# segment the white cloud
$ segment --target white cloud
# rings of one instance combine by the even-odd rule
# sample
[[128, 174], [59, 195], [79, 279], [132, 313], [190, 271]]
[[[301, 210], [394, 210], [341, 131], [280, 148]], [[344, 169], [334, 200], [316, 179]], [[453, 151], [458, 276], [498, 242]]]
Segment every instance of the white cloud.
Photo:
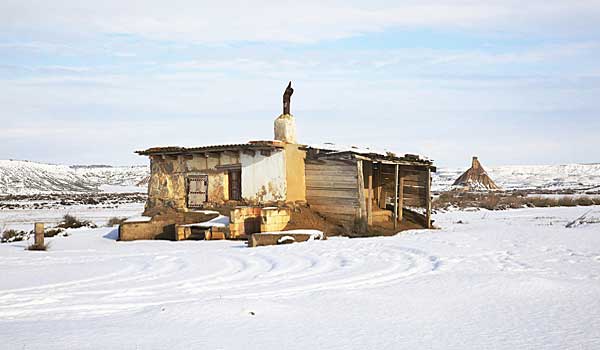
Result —
[[247, 1], [219, 1], [175, 0], [167, 2], [156, 0], [137, 0], [131, 1], [109, 0], [98, 2], [54, 0], [50, 1], [4, 0], [0, 6], [0, 27], [12, 32], [31, 31], [69, 32], [78, 35], [88, 33], [126, 33], [154, 39], [167, 39], [213, 43], [228, 41], [260, 41], [309, 42], [346, 37], [393, 28], [460, 28], [470, 30], [499, 30], [506, 33], [589, 31], [600, 21], [600, 0], [565, 1], [517, 0], [487, 1], [460, 0], [452, 2], [426, 1], [329, 1], [311, 0], [297, 1], [275, 0]]

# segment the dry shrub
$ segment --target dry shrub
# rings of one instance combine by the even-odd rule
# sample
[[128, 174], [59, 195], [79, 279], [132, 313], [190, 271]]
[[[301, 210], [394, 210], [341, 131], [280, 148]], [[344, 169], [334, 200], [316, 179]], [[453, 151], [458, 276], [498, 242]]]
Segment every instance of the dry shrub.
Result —
[[595, 202], [594, 202], [593, 198], [585, 196], [581, 196], [583, 197], [578, 197], [576, 200], [577, 205], [580, 206], [587, 206], [594, 205]]
[[488, 194], [486, 195], [481, 197], [479, 205], [481, 207], [490, 210], [500, 209], [499, 205], [501, 201], [500, 197], [494, 194]]
[[56, 228], [52, 228], [45, 230], [44, 235], [44, 237], [49, 238], [56, 236], [56, 235], [65, 231], [65, 229], [60, 227], [54, 227]]
[[81, 220], [72, 215], [68, 214], [67, 214], [63, 216], [63, 221], [56, 227], [68, 229], [69, 228], [91, 227], [93, 228], [97, 226], [96, 225], [86, 220]]
[[47, 243], [42, 245], [34, 244], [29, 245], [26, 249], [30, 251], [45, 251], [49, 248], [49, 244]]
[[5, 230], [2, 234], [2, 239], [7, 241], [16, 237], [18, 237], [19, 233], [19, 232], [13, 229], [8, 229], [10, 230]]
[[528, 206], [533, 207], [553, 207], [558, 206], [558, 201], [556, 198], [544, 197], [537, 196], [533, 197], [527, 197], [527, 202]]
[[558, 206], [564, 206], [569, 207], [576, 206], [577, 204], [576, 200], [574, 198], [570, 197], [560, 197], [558, 200]]
[[3, 231], [0, 241], [3, 243], [8, 242], [12, 242], [23, 241], [27, 235], [26, 231], [21, 231], [12, 229], [8, 229], [8, 230]]
[[113, 226], [122, 224], [123, 222], [127, 220], [127, 218], [123, 217], [113, 217], [109, 219], [106, 225], [108, 227], [113, 227]]
[[473, 207], [483, 208], [491, 210], [500, 210], [510, 208], [537, 207], [550, 207], [565, 206], [567, 207], [596, 205], [600, 204], [600, 197], [581, 196], [579, 197], [567, 196], [555, 197], [533, 196], [529, 197], [525, 192], [521, 191], [509, 193], [503, 192], [491, 192], [487, 193], [452, 191], [441, 193], [432, 203], [433, 209], [446, 209], [450, 207], [464, 208]]

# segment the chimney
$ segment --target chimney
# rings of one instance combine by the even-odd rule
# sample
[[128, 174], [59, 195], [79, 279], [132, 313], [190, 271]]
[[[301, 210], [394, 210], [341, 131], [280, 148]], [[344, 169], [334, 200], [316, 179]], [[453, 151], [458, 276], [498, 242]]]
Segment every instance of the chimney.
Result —
[[274, 136], [275, 140], [277, 140], [289, 143], [297, 143], [296, 135], [296, 131], [295, 118], [290, 114], [282, 114], [275, 120], [274, 125]]
[[289, 143], [296, 143], [296, 129], [295, 120], [290, 111], [291, 97], [294, 91], [291, 85], [291, 80], [283, 93], [283, 113], [275, 120], [274, 125], [274, 136], [275, 140], [277, 140]]

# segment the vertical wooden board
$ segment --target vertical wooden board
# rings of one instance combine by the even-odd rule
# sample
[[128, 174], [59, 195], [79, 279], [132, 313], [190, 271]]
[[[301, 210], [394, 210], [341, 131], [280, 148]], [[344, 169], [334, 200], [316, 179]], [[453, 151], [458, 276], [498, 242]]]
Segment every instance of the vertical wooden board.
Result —
[[363, 164], [362, 160], [358, 160], [357, 163], [357, 183], [358, 195], [359, 199], [360, 213], [359, 218], [366, 218], [366, 202], [364, 194]]
[[373, 209], [372, 211], [373, 203], [373, 181], [372, 168], [368, 176], [368, 190], [367, 211], [367, 221], [369, 225], [372, 225], [373, 221]]
[[398, 215], [399, 212], [398, 207], [398, 182], [399, 168], [397, 164], [396, 163], [395, 170], [395, 178], [394, 182], [395, 186], [394, 197], [394, 202], [393, 206], [394, 210], [394, 228], [396, 228], [399, 216]]
[[431, 204], [431, 195], [430, 191], [431, 185], [431, 175], [429, 167], [427, 170], [427, 174], [426, 199], [426, 219], [427, 227], [431, 229], [431, 209], [432, 211]]
[[399, 173], [399, 193], [398, 204], [399, 210], [398, 217], [399, 221], [403, 221], [403, 216], [404, 196], [404, 178], [402, 177], [402, 173]]

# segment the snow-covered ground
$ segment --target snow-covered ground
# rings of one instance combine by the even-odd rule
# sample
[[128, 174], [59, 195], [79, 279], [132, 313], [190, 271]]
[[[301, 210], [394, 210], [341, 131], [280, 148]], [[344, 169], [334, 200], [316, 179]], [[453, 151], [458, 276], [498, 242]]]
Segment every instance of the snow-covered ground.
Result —
[[[0, 336], [3, 348], [16, 349], [384, 349], [600, 349], [600, 222], [600, 207], [540, 208], [501, 211], [449, 212], [434, 216], [441, 230], [410, 231], [393, 237], [354, 239], [337, 238], [289, 245], [249, 248], [237, 241], [155, 241], [115, 242], [116, 230], [109, 228], [72, 230], [69, 237], [52, 237], [49, 252], [24, 251], [27, 241], [0, 245]], [[590, 210], [589, 223], [567, 229], [564, 225]]]
[[20, 209], [0, 210], [0, 231], [7, 229], [12, 229], [28, 231], [33, 230], [34, 222], [43, 222], [48, 227], [59, 223], [65, 214], [70, 214], [81, 220], [87, 220], [99, 225], [104, 225], [110, 218], [117, 217], [128, 217], [140, 215], [144, 208], [144, 203], [127, 203], [108, 208], [100, 206], [78, 205], [39, 209]]
[[103, 191], [112, 192], [137, 192], [146, 190], [147, 184], [143, 182], [149, 176], [149, 166], [76, 166], [58, 165], [16, 160], [0, 160], [0, 194], [35, 194], [42, 193]]
[[[577, 189], [583, 190], [592, 189], [600, 190], [600, 164], [578, 164], [556, 165], [511, 166], [487, 167], [483, 164], [484, 168], [495, 183], [505, 190], [518, 189], [568, 190]], [[450, 189], [453, 183], [468, 167], [463, 168], [438, 168], [438, 171], [432, 175], [433, 179], [432, 188], [435, 191], [444, 191]]]

